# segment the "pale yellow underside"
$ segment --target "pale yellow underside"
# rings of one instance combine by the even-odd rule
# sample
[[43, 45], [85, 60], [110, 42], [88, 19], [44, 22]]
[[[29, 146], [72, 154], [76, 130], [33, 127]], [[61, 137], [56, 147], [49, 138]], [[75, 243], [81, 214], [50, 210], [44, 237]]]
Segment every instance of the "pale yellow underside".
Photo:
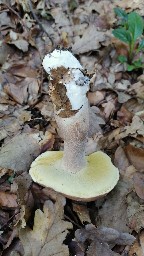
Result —
[[111, 159], [104, 153], [99, 151], [92, 154], [86, 157], [87, 163], [86, 167], [79, 171], [78, 173], [74, 174], [62, 169], [61, 164], [61, 160], [63, 156], [63, 152], [59, 151], [48, 151], [39, 156], [32, 164], [30, 170], [30, 174], [33, 180], [34, 181], [42, 185], [53, 189], [58, 192], [65, 194], [68, 197], [80, 198], [85, 199], [92, 198], [106, 194], [112, 190], [117, 183], [119, 178], [119, 172], [117, 168], [111, 163]]

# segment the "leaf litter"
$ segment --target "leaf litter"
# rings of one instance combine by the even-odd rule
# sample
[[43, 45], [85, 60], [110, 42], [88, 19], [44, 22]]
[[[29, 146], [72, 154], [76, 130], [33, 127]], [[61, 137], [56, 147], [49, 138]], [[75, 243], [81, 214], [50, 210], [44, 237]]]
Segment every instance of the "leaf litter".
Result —
[[[144, 156], [143, 152], [144, 134], [144, 95], [144, 80], [142, 71], [126, 72], [124, 65], [118, 62], [117, 55], [122, 53], [127, 54], [127, 49], [116, 39], [112, 35], [112, 30], [118, 25], [113, 8], [122, 7], [126, 12], [135, 11], [143, 16], [144, 5], [142, 1], [107, 0], [97, 1], [42, 1], [33, 0], [23, 1], [10, 1], [0, 1], [0, 26], [1, 30], [0, 41], [0, 137], [1, 148], [0, 155], [0, 251], [0, 255], [73, 255], [83, 256], [88, 255], [106, 256], [117, 255], [142, 256], [144, 252], [144, 241], [143, 237], [144, 223], [144, 210], [143, 206], [144, 194]], [[49, 79], [41, 67], [41, 63], [45, 54], [52, 51], [55, 47], [66, 48], [71, 48], [73, 53], [76, 54], [82, 64], [88, 71], [91, 81], [88, 96], [90, 104], [90, 128], [86, 150], [86, 154], [101, 150], [106, 151], [120, 171], [120, 181], [114, 190], [105, 197], [94, 202], [83, 205], [79, 202], [66, 201], [62, 196], [38, 185], [33, 183], [28, 173], [30, 164], [38, 155], [47, 150], [60, 150], [63, 146], [63, 142], [58, 133], [54, 117], [53, 107], [48, 94]]]

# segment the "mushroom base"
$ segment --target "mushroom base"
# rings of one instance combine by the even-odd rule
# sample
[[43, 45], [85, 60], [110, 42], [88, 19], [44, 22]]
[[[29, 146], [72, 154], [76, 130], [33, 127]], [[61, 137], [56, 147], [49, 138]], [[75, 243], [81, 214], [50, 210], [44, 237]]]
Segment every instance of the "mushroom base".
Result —
[[47, 151], [38, 157], [32, 164], [29, 172], [34, 182], [38, 183], [46, 187], [48, 187], [64, 195], [68, 198], [73, 199], [79, 201], [92, 201], [99, 197], [104, 195], [111, 191], [117, 183], [119, 178], [119, 172], [117, 168], [112, 164], [109, 156], [104, 153], [100, 151], [92, 154], [88, 156], [86, 156], [87, 162], [86, 166], [76, 173], [72, 173], [63, 169], [62, 166], [63, 151]]

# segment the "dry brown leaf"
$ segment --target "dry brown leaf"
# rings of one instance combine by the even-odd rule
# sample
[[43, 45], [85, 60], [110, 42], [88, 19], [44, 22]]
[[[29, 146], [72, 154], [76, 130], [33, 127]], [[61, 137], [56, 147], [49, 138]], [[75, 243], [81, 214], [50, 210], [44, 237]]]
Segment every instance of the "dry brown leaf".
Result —
[[100, 44], [100, 43], [105, 41], [106, 39], [106, 32], [97, 31], [95, 26], [94, 25], [90, 25], [84, 32], [82, 38], [77, 38], [75, 39], [75, 43], [73, 44], [72, 49], [75, 54], [79, 54], [99, 49], [101, 45]]
[[35, 100], [36, 102], [38, 98], [39, 86], [40, 86], [39, 82], [37, 78], [32, 78], [29, 77], [25, 78], [24, 82], [27, 84], [28, 88], [29, 96], [28, 103], [30, 104], [34, 104], [35, 102]]
[[140, 81], [136, 82], [138, 83], [133, 84], [129, 90], [128, 91], [129, 93], [133, 95], [134, 94], [136, 94], [136, 98], [137, 97], [143, 100], [144, 100], [144, 83], [143, 83]]
[[13, 173], [13, 171], [9, 170], [10, 169], [2, 168], [0, 166], [0, 179], [3, 175], [8, 174], [10, 177]]
[[117, 91], [118, 99], [119, 104], [120, 103], [124, 103], [128, 101], [130, 98], [131, 100], [131, 97], [128, 93], [124, 92]]
[[100, 14], [100, 17], [103, 16], [107, 18], [108, 25], [109, 24], [113, 24], [115, 20], [115, 15], [113, 9], [113, 2], [112, 4], [109, 0], [109, 4], [106, 0], [102, 0], [97, 2], [93, 1], [88, 4], [88, 9], [92, 10], [90, 11], [94, 11], [94, 10]]
[[33, 230], [27, 227], [25, 229], [21, 229], [19, 233], [19, 236], [24, 248], [25, 254], [25, 256], [50, 256], [54, 255], [61, 256], [69, 256], [69, 252], [67, 246], [63, 244], [63, 242], [68, 232], [69, 231], [67, 230], [72, 228], [72, 224], [63, 220], [64, 216], [64, 212], [65, 198], [59, 195], [55, 204], [48, 200], [48, 201], [45, 202], [42, 212], [40, 209], [36, 210], [35, 214]]
[[9, 213], [5, 211], [4, 212], [1, 208], [0, 210], [0, 225], [2, 230], [3, 228], [2, 227], [4, 226], [8, 223], [9, 219]]
[[21, 127], [17, 119], [18, 118], [13, 117], [9, 117], [5, 119], [1, 119], [0, 122], [0, 140], [5, 139], [3, 138], [9, 137], [10, 139], [10, 137], [14, 136], [14, 134], [18, 133], [18, 132], [21, 128]]
[[92, 242], [87, 250], [87, 256], [91, 256], [91, 255], [95, 256], [102, 255], [108, 256], [112, 256], [116, 255], [114, 253], [106, 243], [95, 240], [96, 241]]
[[0, 65], [3, 65], [7, 59], [7, 57], [13, 53], [14, 53], [13, 49], [3, 41], [0, 40]]
[[[21, 222], [21, 226], [23, 229], [26, 225], [26, 222], [29, 218], [30, 216], [34, 205], [33, 198], [30, 193], [29, 189], [32, 182], [30, 175], [26, 172], [23, 172], [23, 173], [14, 179], [15, 184], [16, 182], [17, 188], [17, 193], [20, 209], [20, 211], [18, 215], [17, 213], [16, 221], [15, 225], [16, 225], [20, 222]], [[29, 200], [30, 198], [30, 202], [29, 204]]]
[[24, 51], [22, 52], [27, 52], [28, 51], [28, 47], [29, 43], [25, 40], [23, 39], [19, 39], [14, 41], [13, 42], [12, 40], [10, 44], [14, 44], [18, 49]]
[[0, 206], [3, 207], [14, 208], [18, 207], [17, 201], [15, 200], [17, 200], [17, 196], [14, 194], [10, 194], [12, 193], [0, 191]]
[[91, 137], [96, 134], [96, 133], [101, 132], [101, 128], [100, 126], [101, 124], [105, 124], [105, 122], [102, 118], [99, 113], [99, 109], [95, 106], [93, 106], [89, 108], [89, 129], [88, 136]]
[[91, 221], [89, 213], [87, 206], [88, 205], [82, 205], [74, 203], [73, 204], [73, 211], [76, 212], [82, 224], [84, 224], [84, 222], [91, 223]]
[[33, 134], [20, 134], [11, 139], [7, 144], [3, 146], [0, 152], [0, 167], [11, 169], [17, 172], [27, 171], [30, 165], [34, 159], [38, 156], [40, 151], [40, 147], [36, 139], [33, 138]]
[[144, 133], [144, 124], [142, 120], [139, 116], [135, 115], [132, 120], [132, 123], [130, 125], [125, 127], [125, 131], [127, 135], [134, 135], [132, 136], [142, 135], [143, 137]]
[[87, 255], [92, 256], [90, 255], [98, 256], [102, 255], [109, 256], [113, 256], [115, 255], [113, 251], [110, 248], [108, 244], [113, 244], [113, 247], [115, 244], [124, 245], [131, 245], [134, 241], [135, 240], [134, 236], [131, 235], [127, 233], [123, 233], [119, 232], [116, 230], [111, 228], [103, 227], [96, 228], [94, 225], [90, 224], [89, 224], [85, 226], [85, 229], [82, 229], [76, 230], [75, 235], [77, 241], [82, 244], [86, 242], [86, 240], [91, 243], [87, 250]]
[[22, 34], [17, 33], [12, 30], [11, 29], [8, 37], [7, 35], [7, 43], [12, 44], [14, 44], [18, 49], [24, 51], [22, 52], [26, 52], [28, 51], [28, 47], [29, 43], [24, 39]]
[[28, 86], [29, 85], [25, 84], [24, 85], [20, 83], [21, 84], [17, 84], [9, 83], [5, 85], [4, 88], [4, 92], [8, 94], [9, 96], [13, 98], [13, 100], [20, 104], [26, 103], [27, 102], [28, 94], [27, 89], [28, 91]]
[[103, 91], [96, 91], [94, 92], [88, 92], [88, 99], [91, 105], [96, 105], [102, 101], [103, 99], [104, 101], [105, 96], [105, 92]]
[[138, 239], [137, 239], [131, 247], [128, 255], [131, 256], [135, 256], [133, 255], [138, 256], [143, 256], [144, 254], [144, 232], [142, 231], [139, 235]]
[[23, 62], [24, 63], [14, 64], [7, 70], [10, 74], [11, 74], [15, 76], [27, 78], [27, 77], [36, 78], [37, 76], [37, 70], [32, 68], [33, 67], [28, 66], [27, 63]]
[[102, 106], [104, 109], [104, 115], [106, 119], [110, 117], [111, 113], [112, 115], [115, 109], [115, 106], [113, 102], [112, 101], [108, 101], [108, 102], [102, 104]]
[[135, 256], [133, 255], [139, 256], [143, 256], [144, 254], [144, 250], [143, 252], [140, 244], [137, 240], [136, 240], [130, 249], [129, 254], [127, 255], [131, 256]]
[[13, 27], [13, 25], [11, 21], [9, 15], [8, 17], [8, 13], [3, 11], [3, 12], [0, 13], [0, 27], [4, 28], [5, 27]]
[[51, 150], [53, 146], [55, 139], [54, 135], [50, 132], [48, 131], [47, 130], [43, 138], [40, 142], [39, 144], [41, 148], [40, 152], [42, 153], [48, 150]]
[[128, 204], [127, 211], [127, 219], [128, 217], [127, 225], [131, 228], [129, 229], [134, 230], [138, 233], [143, 227], [144, 229], [144, 205], [138, 201], [140, 200], [139, 199], [137, 195], [133, 192], [131, 192], [127, 197], [127, 206]]
[[[132, 120], [132, 123], [129, 125], [124, 127], [120, 127], [110, 132], [106, 138], [106, 142], [110, 144], [112, 142], [116, 144], [122, 139], [129, 136], [136, 138], [139, 136], [142, 138], [143, 135], [144, 137], [144, 123], [142, 119], [139, 116], [135, 115]], [[110, 146], [106, 144], [106, 147]]]
[[144, 1], [142, 0], [126, 0], [126, 1], [124, 0], [120, 1], [122, 0], [117, 0], [116, 2], [115, 0], [115, 5], [116, 5], [124, 9], [129, 12], [134, 11], [132, 10], [136, 10], [139, 14], [143, 16], [144, 14]]
[[123, 104], [121, 108], [117, 113], [117, 120], [119, 120], [120, 124], [125, 125], [127, 125], [131, 123], [132, 121], [133, 114], [129, 111], [127, 109]]
[[134, 187], [137, 194], [140, 198], [144, 200], [144, 174], [137, 172], [136, 173], [135, 172], [133, 177], [134, 183]]
[[114, 162], [115, 164], [118, 168], [122, 174], [124, 174], [128, 166], [130, 166], [130, 163], [125, 153], [123, 148], [120, 146], [116, 149], [115, 154]]
[[101, 209], [99, 209], [99, 212], [96, 220], [96, 224], [99, 226], [101, 225], [113, 228], [121, 232], [129, 232], [130, 229], [129, 228], [127, 225], [127, 220], [128, 222], [127, 216], [127, 212], [126, 214], [127, 208], [127, 201], [126, 197], [128, 193], [132, 190], [132, 188], [131, 184], [124, 182], [120, 181], [114, 190], [108, 195], [104, 204], [103, 204]]
[[139, 102], [136, 98], [133, 98], [131, 99], [124, 104], [125, 108], [130, 112], [133, 114], [136, 114], [138, 112], [143, 111], [144, 107], [144, 103], [143, 102]]
[[138, 170], [140, 171], [144, 171], [144, 149], [135, 147], [132, 145], [130, 144], [125, 147], [124, 148], [126, 154], [128, 158], [128, 159], [133, 166]]
[[59, 8], [54, 8], [51, 10], [51, 14], [55, 20], [55, 23], [58, 24], [59, 27], [68, 26], [70, 26], [70, 21], [65, 13], [62, 8], [58, 7]]

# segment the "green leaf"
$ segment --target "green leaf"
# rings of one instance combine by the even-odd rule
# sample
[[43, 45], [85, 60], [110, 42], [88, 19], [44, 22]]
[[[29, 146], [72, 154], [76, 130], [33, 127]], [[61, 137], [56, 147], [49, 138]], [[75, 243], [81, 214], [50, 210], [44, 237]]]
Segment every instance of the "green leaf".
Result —
[[141, 40], [138, 47], [138, 51], [140, 51], [144, 49], [144, 39], [142, 40]]
[[135, 61], [134, 60], [132, 64], [137, 68], [141, 68], [143, 65], [142, 61], [143, 60], [139, 59]]
[[135, 69], [143, 68], [143, 66], [142, 59], [138, 59], [138, 60], [133, 61], [131, 65], [129, 64], [127, 64], [127, 70], [130, 71], [134, 70]]
[[117, 7], [113, 9], [115, 10], [114, 11], [117, 16], [123, 19], [127, 20], [128, 14], [122, 9]]
[[126, 30], [123, 28], [118, 28], [112, 31], [112, 32], [115, 37], [124, 42], [128, 44], [130, 44], [132, 39], [131, 36], [130, 32]]
[[119, 54], [118, 59], [121, 63], [126, 63], [127, 61], [127, 57], [123, 55], [120, 55]]
[[135, 69], [135, 66], [133, 65], [127, 64], [127, 71], [131, 71]]
[[129, 30], [131, 34], [134, 41], [136, 41], [136, 39], [142, 35], [144, 26], [143, 20], [141, 16], [135, 12], [130, 12], [132, 13], [128, 14], [128, 32]]

